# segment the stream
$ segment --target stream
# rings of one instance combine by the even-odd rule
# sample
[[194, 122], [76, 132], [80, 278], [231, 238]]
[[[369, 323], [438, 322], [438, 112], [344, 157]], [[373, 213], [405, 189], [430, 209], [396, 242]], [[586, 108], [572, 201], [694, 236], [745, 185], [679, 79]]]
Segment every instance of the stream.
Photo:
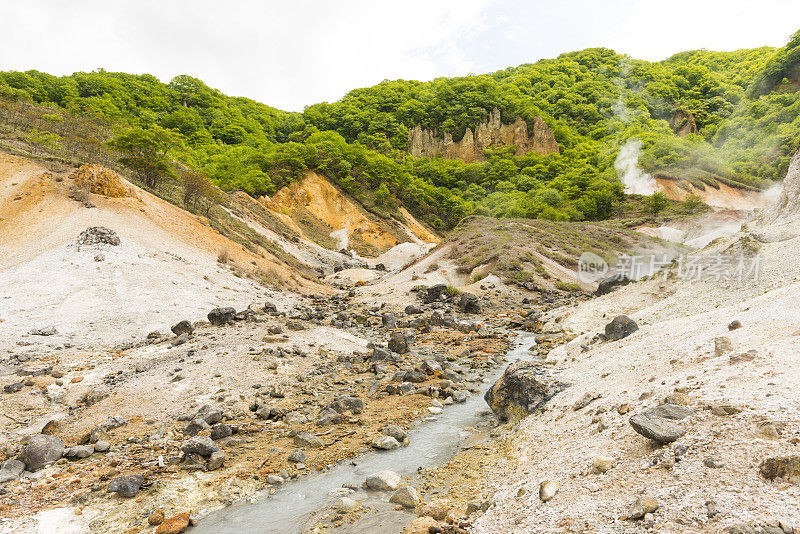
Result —
[[[521, 333], [505, 356], [507, 363], [496, 366], [483, 376], [480, 393], [472, 394], [465, 403], [446, 406], [443, 413], [436, 420], [420, 422], [409, 431], [409, 445], [390, 451], [374, 451], [339, 463], [326, 471], [300, 477], [277, 488], [274, 494], [261, 493], [253, 502], [241, 501], [206, 516], [199, 521], [199, 525], [188, 530], [192, 534], [276, 533], [289, 534], [300, 534], [306, 531], [315, 512], [336, 503], [340, 497], [334, 490], [341, 489], [344, 484], [361, 485], [367, 476], [379, 471], [390, 470], [407, 477], [412, 477], [421, 469], [437, 467], [447, 463], [459, 450], [467, 439], [476, 435], [475, 426], [489, 420], [488, 408], [482, 395], [502, 374], [508, 364], [531, 357], [528, 350], [535, 342], [533, 334]], [[378, 510], [378, 514], [358, 521], [356, 531], [344, 527], [338, 532], [398, 532], [415, 517], [407, 512], [398, 512], [388, 503], [389, 493], [361, 490], [347, 496]], [[375, 523], [366, 526], [365, 521]]]

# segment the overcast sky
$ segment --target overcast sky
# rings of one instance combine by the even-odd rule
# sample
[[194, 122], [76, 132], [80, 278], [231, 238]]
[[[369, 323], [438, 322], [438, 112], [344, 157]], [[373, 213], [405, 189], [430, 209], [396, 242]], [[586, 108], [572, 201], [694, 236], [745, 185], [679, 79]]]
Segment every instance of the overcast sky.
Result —
[[731, 50], [765, 45], [780, 46], [800, 27], [800, 0], [559, 0], [405, 0], [401, 1], [359, 0], [310, 1], [180, 0], [0, 0], [0, 16], [4, 21], [0, 39], [0, 70], [35, 69], [59, 75], [96, 69], [154, 74], [165, 82], [179, 74], [191, 74], [230, 95], [246, 96], [279, 108], [298, 111], [311, 103], [339, 100], [348, 90], [398, 78], [427, 80], [435, 77], [487, 72], [589, 47], [605, 46], [641, 59], [661, 60], [679, 51], [700, 48]]

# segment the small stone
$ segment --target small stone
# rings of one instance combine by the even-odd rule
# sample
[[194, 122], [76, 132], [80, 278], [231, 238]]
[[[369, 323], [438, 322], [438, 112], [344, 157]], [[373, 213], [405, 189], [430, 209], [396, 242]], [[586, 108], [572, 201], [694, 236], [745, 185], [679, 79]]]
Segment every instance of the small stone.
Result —
[[630, 335], [634, 332], [638, 330], [638, 326], [636, 322], [624, 315], [621, 315], [616, 317], [609, 323], [605, 327], [605, 338], [609, 341], [615, 341], [620, 340]]
[[540, 482], [539, 493], [539, 497], [542, 502], [546, 502], [552, 499], [556, 494], [558, 490], [559, 486], [558, 482], [547, 480]]
[[65, 449], [63, 456], [68, 459], [74, 460], [78, 460], [87, 458], [91, 456], [94, 451], [94, 447], [91, 445], [80, 445]]
[[408, 486], [403, 486], [394, 491], [390, 498], [390, 502], [399, 504], [406, 508], [413, 508], [417, 506], [420, 501], [418, 493], [415, 488]]
[[216, 423], [211, 429], [210, 436], [212, 440], [217, 440], [225, 438], [232, 435], [233, 431], [231, 426], [227, 424], [223, 423]]
[[431, 517], [425, 516], [417, 518], [403, 529], [402, 534], [428, 534], [431, 532], [435, 532], [439, 527], [439, 522]]
[[389, 436], [393, 438], [399, 442], [403, 442], [407, 437], [406, 433], [399, 425], [391, 424], [384, 427], [381, 431], [384, 435]]
[[102, 440], [98, 440], [94, 445], [94, 451], [97, 452], [107, 452], [110, 448], [110, 444], [108, 441]]
[[185, 333], [188, 335], [192, 334], [194, 329], [190, 321], [186, 320], [183, 320], [178, 323], [172, 326], [171, 330], [176, 336], [180, 336]]
[[731, 331], [741, 328], [743, 326], [741, 322], [738, 320], [733, 320], [728, 326], [728, 330]]

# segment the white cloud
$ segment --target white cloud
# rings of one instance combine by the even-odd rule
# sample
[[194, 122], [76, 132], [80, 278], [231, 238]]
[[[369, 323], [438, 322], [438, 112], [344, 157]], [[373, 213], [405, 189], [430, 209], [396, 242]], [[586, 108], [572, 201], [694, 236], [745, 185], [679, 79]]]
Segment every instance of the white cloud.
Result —
[[336, 100], [349, 90], [396, 78], [419, 79], [489, 71], [591, 46], [608, 46], [636, 57], [660, 59], [681, 50], [697, 48], [730, 49], [767, 45], [780, 46], [800, 25], [800, 3], [795, 0], [763, 0], [759, 3], [741, 0], [672, 0], [668, 5], [647, 0], [606, 1], [578, 0], [520, 2], [516, 0], [408, 0], [404, 2], [353, 0], [334, 2], [302, 0], [296, 1], [140, 0], [133, 2], [106, 0], [28, 0], [3, 6], [4, 29], [0, 34], [0, 70], [36, 69], [56, 74], [99, 68], [136, 73], [151, 73], [166, 81], [178, 74], [191, 74], [229, 94], [250, 97], [279, 108], [297, 110], [313, 102]]

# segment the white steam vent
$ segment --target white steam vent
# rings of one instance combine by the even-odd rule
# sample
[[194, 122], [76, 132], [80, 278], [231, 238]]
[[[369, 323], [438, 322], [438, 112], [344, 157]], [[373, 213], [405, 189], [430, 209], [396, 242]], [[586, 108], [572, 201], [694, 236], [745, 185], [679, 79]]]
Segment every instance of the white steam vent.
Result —
[[621, 148], [615, 162], [615, 168], [619, 176], [625, 187], [625, 193], [630, 194], [650, 195], [659, 190], [657, 183], [651, 176], [643, 171], [638, 165], [638, 159], [641, 152], [642, 142], [636, 138], [628, 140]]
[[346, 250], [349, 245], [349, 227], [344, 227], [330, 233], [330, 237], [338, 241], [337, 242], [338, 250]]

